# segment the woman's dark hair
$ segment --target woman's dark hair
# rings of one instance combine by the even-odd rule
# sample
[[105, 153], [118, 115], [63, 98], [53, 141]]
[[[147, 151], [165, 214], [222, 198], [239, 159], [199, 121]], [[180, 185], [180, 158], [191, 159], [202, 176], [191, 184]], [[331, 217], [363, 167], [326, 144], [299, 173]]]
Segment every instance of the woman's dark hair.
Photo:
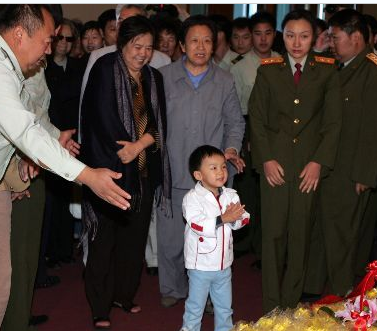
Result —
[[272, 26], [273, 30], [276, 30], [276, 17], [269, 13], [264, 11], [261, 11], [256, 13], [250, 18], [250, 27], [251, 31], [253, 31], [257, 24], [264, 23], [271, 25], [271, 28]]
[[365, 43], [368, 43], [369, 39], [369, 33], [368, 24], [366, 19], [364, 15], [357, 11], [353, 9], [344, 9], [334, 14], [329, 20], [329, 26], [334, 26], [339, 28], [343, 31], [350, 35], [358, 30], [363, 36]]
[[83, 38], [86, 32], [86, 31], [93, 30], [97, 30], [100, 35], [102, 30], [101, 28], [98, 22], [99, 21], [97, 21], [91, 20], [93, 21], [89, 21], [84, 24], [80, 32], [80, 38]]
[[72, 20], [65, 18], [63, 18], [62, 21], [61, 25], [65, 25], [68, 26], [71, 30], [72, 36], [73, 36], [75, 40], [79, 37], [79, 33], [77, 29], [75, 24], [74, 24]]
[[285, 16], [282, 22], [282, 32], [289, 21], [302, 19], [307, 21], [311, 25], [313, 34], [313, 39], [315, 39], [316, 31], [316, 23], [314, 15], [309, 11], [304, 9], [298, 9], [290, 12]]
[[201, 166], [202, 162], [206, 157], [210, 157], [214, 155], [219, 155], [224, 157], [225, 159], [224, 153], [219, 149], [213, 146], [209, 145], [202, 145], [194, 150], [191, 154], [189, 158], [189, 170], [191, 175], [193, 176], [194, 172], [199, 170]]
[[139, 35], [146, 34], [151, 34], [154, 41], [155, 35], [155, 31], [152, 23], [149, 19], [145, 17], [140, 15], [136, 15], [123, 20], [119, 28], [117, 43], [117, 48], [120, 50], [129, 42]]
[[207, 26], [210, 30], [212, 34], [213, 49], [216, 49], [217, 33], [217, 29], [215, 23], [203, 15], [195, 15], [186, 19], [182, 24], [179, 34], [179, 40], [183, 46], [185, 43], [185, 39], [190, 28], [194, 27], [195, 26]]

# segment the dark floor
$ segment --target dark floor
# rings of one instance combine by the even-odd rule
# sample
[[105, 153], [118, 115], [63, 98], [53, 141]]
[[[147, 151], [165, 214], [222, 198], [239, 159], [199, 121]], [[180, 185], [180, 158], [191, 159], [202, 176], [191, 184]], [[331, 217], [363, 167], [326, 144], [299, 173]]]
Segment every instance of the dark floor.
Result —
[[[48, 322], [38, 327], [39, 331], [82, 331], [93, 330], [89, 307], [85, 297], [84, 286], [82, 275], [83, 268], [81, 263], [77, 262], [70, 265], [65, 265], [59, 270], [49, 270], [50, 275], [58, 275], [61, 279], [61, 283], [55, 287], [36, 290], [32, 314], [46, 314], [50, 317]], [[141, 283], [135, 302], [139, 304], [143, 310], [138, 314], [129, 314], [115, 308], [111, 311], [112, 331], [178, 331], [181, 326], [184, 307], [184, 300], [176, 306], [171, 308], [163, 308], [160, 304], [160, 299], [157, 276], [150, 276], [143, 272]], [[245, 255], [235, 260], [233, 267], [233, 298], [234, 322], [241, 320], [254, 321], [262, 316], [262, 310], [261, 275], [260, 271], [253, 270], [250, 266], [254, 259], [252, 255]], [[205, 315], [203, 319], [202, 331], [213, 331], [213, 316]], [[79, 255], [77, 261], [81, 260]]]

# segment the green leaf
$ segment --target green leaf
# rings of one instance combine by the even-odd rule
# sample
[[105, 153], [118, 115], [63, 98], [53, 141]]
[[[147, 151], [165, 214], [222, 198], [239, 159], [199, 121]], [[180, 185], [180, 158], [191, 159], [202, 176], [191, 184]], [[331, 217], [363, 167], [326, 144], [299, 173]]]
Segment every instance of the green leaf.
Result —
[[335, 317], [335, 312], [330, 308], [326, 306], [322, 306], [322, 307], [318, 309], [326, 313], [337, 321], [342, 321], [342, 319], [337, 317]]

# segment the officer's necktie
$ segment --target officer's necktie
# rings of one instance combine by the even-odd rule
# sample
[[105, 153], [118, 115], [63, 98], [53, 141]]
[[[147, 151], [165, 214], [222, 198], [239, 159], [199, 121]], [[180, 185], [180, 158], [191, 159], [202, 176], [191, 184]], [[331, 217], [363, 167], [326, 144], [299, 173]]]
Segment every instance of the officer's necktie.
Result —
[[296, 85], [298, 85], [302, 73], [300, 69], [301, 69], [301, 65], [300, 63], [296, 63], [295, 66], [297, 70], [296, 71], [294, 74], [294, 81]]

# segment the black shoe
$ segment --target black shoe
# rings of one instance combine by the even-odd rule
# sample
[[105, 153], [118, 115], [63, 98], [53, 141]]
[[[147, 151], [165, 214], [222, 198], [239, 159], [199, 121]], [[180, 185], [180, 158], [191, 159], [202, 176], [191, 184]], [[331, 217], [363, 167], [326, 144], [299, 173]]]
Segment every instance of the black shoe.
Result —
[[41, 324], [46, 322], [47, 320], [48, 322], [48, 316], [46, 315], [34, 315], [36, 316], [31, 316], [29, 320], [29, 326], [33, 326]]
[[147, 274], [151, 276], [157, 276], [158, 274], [158, 267], [147, 267], [146, 270]]
[[60, 278], [57, 276], [47, 276], [45, 281], [41, 283], [35, 283], [35, 289], [46, 288], [48, 288], [56, 285], [60, 283]]
[[261, 260], [256, 260], [251, 264], [251, 268], [257, 270], [259, 270], [260, 271], [262, 267], [262, 263]]
[[304, 292], [303, 292], [300, 299], [300, 302], [307, 302], [311, 303], [317, 301], [321, 298], [321, 295], [317, 294], [310, 293]]

